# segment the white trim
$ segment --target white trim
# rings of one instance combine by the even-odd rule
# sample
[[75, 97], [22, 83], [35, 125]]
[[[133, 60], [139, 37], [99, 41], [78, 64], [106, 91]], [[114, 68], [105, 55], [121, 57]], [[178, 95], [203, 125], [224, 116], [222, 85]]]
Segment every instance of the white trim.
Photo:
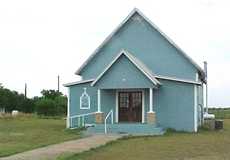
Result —
[[83, 80], [75, 82], [74, 82], [63, 84], [63, 86], [68, 87], [74, 85], [86, 83], [94, 81], [94, 79], [90, 79], [88, 80]]
[[186, 83], [194, 84], [201, 85], [202, 83], [197, 81], [187, 80], [173, 77], [163, 76], [159, 75], [155, 75], [156, 78], [159, 79], [169, 80], [174, 81]]
[[196, 133], [198, 128], [197, 117], [197, 87], [198, 86], [194, 85], [194, 130]]
[[[150, 69], [148, 69], [148, 72], [145, 68], [144, 70], [144, 66], [142, 66], [135, 61], [136, 60], [137, 60], [136, 56], [134, 60], [133, 54], [132, 56], [129, 52], [128, 52], [124, 50], [123, 49], [124, 54], [128, 57], [133, 64], [137, 66], [136, 67], [144, 73], [155, 85], [161, 84], [155, 77], [152, 73], [149, 73]], [[140, 61], [139, 59], [138, 61]]]
[[100, 113], [101, 111], [101, 90], [99, 88], [97, 91], [97, 95], [98, 107], [98, 111], [96, 112]]
[[116, 102], [115, 106], [116, 104], [115, 109], [115, 122], [118, 123], [119, 119], [118, 112], [119, 112], [118, 108], [119, 110], [118, 105], [118, 90], [116, 90], [116, 100], [115, 104]]
[[145, 90], [142, 90], [142, 123], [145, 123]]
[[[200, 85], [203, 83], [199, 82], [199, 80], [195, 81], [184, 79], [172, 77], [167, 76], [155, 75], [154, 74], [155, 78], [159, 79], [163, 79], [168, 80], [180, 82], [187, 83], [195, 84]], [[90, 80], [85, 80], [74, 82], [63, 84], [63, 86], [68, 87], [74, 85], [76, 85], [86, 83], [95, 81], [95, 79], [88, 79]], [[196, 73], [197, 75], [199, 74], [197, 73]]]
[[195, 66], [202, 74], [204, 73], [203, 69], [187, 54], [170, 38], [162, 31], [160, 30], [158, 26], [157, 26], [148, 18], [143, 14], [140, 10], [136, 9], [137, 13], [143, 17], [148, 23], [162, 35], [169, 43], [177, 49], [179, 50], [179, 54], [180, 52], [185, 58], [189, 60], [189, 62]]
[[[88, 88], [84, 88], [84, 91], [80, 97], [80, 109], [86, 109], [86, 110], [90, 109], [90, 105], [91, 101], [90, 100], [90, 96], [87, 94], [86, 89]], [[83, 96], [86, 96], [87, 98], [88, 103], [88, 107], [82, 107], [82, 100]]]
[[142, 118], [141, 123], [144, 123], [145, 121], [145, 90], [141, 89], [142, 90], [138, 89], [117, 89], [116, 92], [116, 112], [115, 110], [116, 114], [115, 112], [116, 117], [115, 122], [118, 123], [119, 123], [119, 110], [118, 97], [118, 93], [121, 92], [130, 92], [141, 91], [142, 93]]
[[134, 10], [118, 25], [105, 39], [96, 49], [89, 57], [75, 73], [75, 74], [79, 75], [81, 71], [89, 62], [101, 49], [106, 43], [108, 43], [109, 40], [112, 39], [112, 38], [119, 29], [123, 26], [136, 11]]
[[105, 44], [109, 42], [109, 41], [120, 29], [135, 13], [137, 13], [145, 20], [156, 30], [173, 46], [177, 49], [178, 49], [179, 53], [181, 53], [185, 58], [189, 60], [189, 62], [195, 66], [202, 74], [203, 76], [204, 74], [204, 72], [202, 68], [190, 57], [177, 45], [164, 33], [149, 19], [138, 9], [136, 8], [134, 8], [131, 12], [113, 31], [99, 46], [90, 56], [82, 65], [75, 73], [75, 74], [80, 75], [81, 70], [86, 66], [89, 62], [101, 49]]
[[149, 88], [149, 112], [153, 112], [153, 88]]
[[125, 55], [140, 71], [155, 85], [157, 85], [161, 83], [151, 75], [152, 74], [147, 72], [149, 71], [147, 71], [137, 63], [135, 61], [131, 55], [127, 51], [123, 50], [121, 50], [118, 54], [104, 70], [104, 71], [100, 73], [98, 77], [91, 83], [91, 86], [94, 86], [97, 82], [109, 69], [119, 58], [121, 55]]
[[66, 124], [66, 128], [70, 128], [70, 88], [66, 89], [68, 90], [67, 97], [68, 101], [67, 99], [67, 111]]
[[[196, 113], [197, 111], [197, 118], [196, 116], [198, 126], [201, 126], [202, 122], [202, 118], [203, 110], [202, 112], [203, 104], [200, 104], [200, 95], [201, 97], [200, 92], [200, 88], [196, 86], [196, 92], [197, 96], [196, 94], [197, 100], [196, 99], [197, 103], [197, 105], [196, 109], [197, 107]], [[196, 81], [199, 81], [199, 75], [200, 74], [196, 73]]]
[[196, 73], [196, 79], [195, 77], [197, 83], [198, 81], [199, 83], [199, 75], [200, 74]]

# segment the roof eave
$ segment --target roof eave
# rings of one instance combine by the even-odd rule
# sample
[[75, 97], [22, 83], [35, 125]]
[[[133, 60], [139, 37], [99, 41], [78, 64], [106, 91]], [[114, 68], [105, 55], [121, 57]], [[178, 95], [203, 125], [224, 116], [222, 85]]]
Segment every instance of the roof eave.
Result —
[[135, 62], [132, 58], [132, 57], [128, 55], [131, 53], [129, 53], [123, 49], [118, 53], [118, 54], [109, 65], [105, 68], [103, 72], [101, 72], [97, 78], [91, 83], [91, 86], [94, 86], [98, 81], [110, 68], [119, 58], [123, 53], [138, 69], [152, 82], [152, 83], [157, 86], [162, 84], [157, 80], [158, 79], [151, 77], [154, 75], [151, 75], [143, 69], [136, 63]]
[[75, 73], [76, 75], [80, 75], [82, 70], [97, 53], [114, 35], [132, 16], [133, 15], [137, 12], [138, 12], [138, 9], [136, 8], [134, 8], [124, 20], [111, 32], [99, 46], [94, 51], [82, 65]]
[[171, 39], [163, 32], [149, 19], [138, 9], [136, 8], [134, 8], [126, 18], [116, 27], [113, 31], [97, 48], [89, 57], [75, 73], [76, 75], [80, 75], [81, 73], [81, 72], [89, 62], [98, 52], [113, 36], [130, 18], [131, 17], [136, 13], [137, 13], [141, 16], [155, 29], [159, 32], [162, 36], [163, 37], [180, 52], [181, 52], [181, 54], [191, 62], [199, 72], [203, 74], [204, 72], [202, 68], [189, 56]]
[[64, 87], [69, 87], [75, 85], [87, 83], [94, 81], [94, 79], [91, 79], [87, 80], [83, 80], [69, 83], [63, 84]]

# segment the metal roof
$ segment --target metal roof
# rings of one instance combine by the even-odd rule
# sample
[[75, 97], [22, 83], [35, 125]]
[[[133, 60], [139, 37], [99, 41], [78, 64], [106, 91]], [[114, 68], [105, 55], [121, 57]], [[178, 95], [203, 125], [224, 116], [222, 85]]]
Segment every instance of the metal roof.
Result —
[[105, 39], [102, 43], [91, 55], [83, 64], [75, 73], [75, 74], [80, 75], [80, 74], [83, 69], [90, 61], [100, 50], [120, 29], [135, 13], [137, 13], [145, 20], [156, 30], [171, 44], [178, 50], [181, 55], [182, 55], [193, 65], [194, 65], [201, 74], [202, 78], [203, 76], [204, 78], [205, 74], [202, 68], [191, 58], [177, 45], [165, 34], [152, 22], [138, 9], [136, 8], [134, 8], [131, 12], [119, 26]]
[[86, 83], [94, 81], [94, 79], [91, 79], [87, 80], [83, 80], [75, 82], [74, 82], [63, 84], [64, 87], [67, 87], [75, 85], [80, 84]]

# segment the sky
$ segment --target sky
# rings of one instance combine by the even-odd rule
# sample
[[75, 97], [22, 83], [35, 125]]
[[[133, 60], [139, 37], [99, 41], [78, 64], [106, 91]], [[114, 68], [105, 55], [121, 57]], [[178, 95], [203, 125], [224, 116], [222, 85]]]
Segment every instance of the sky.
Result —
[[[41, 0], [37, 1], [31, 0], [26, 1], [22, 0], [2, 0], [0, 3], [0, 82], [4, 87], [24, 93], [24, 84], [27, 83], [29, 97], [39, 96], [42, 89], [57, 89], [57, 76], [60, 75], [60, 82], [62, 84], [79, 80], [79, 76], [73, 74], [81, 65], [103, 41], [131, 11], [135, 7], [139, 9], [181, 48], [201, 66], [203, 67], [203, 61], [208, 61], [208, 98], [209, 106], [214, 106], [219, 107], [226, 106], [230, 106], [230, 76], [229, 72], [230, 68], [230, 2], [223, 0], [154, 0], [134, 0], [130, 1], [116, 0], [79, 1], [75, 0], [62, 1], [58, 0]], [[61, 91], [66, 93], [66, 89], [61, 85]]]

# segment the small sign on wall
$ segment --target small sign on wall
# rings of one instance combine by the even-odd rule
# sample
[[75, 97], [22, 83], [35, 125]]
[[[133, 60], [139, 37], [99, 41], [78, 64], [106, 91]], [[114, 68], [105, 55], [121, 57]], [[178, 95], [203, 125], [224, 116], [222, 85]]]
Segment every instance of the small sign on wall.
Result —
[[86, 89], [87, 91], [87, 88], [83, 88], [84, 90], [80, 98], [80, 109], [90, 109], [90, 96], [88, 95]]

